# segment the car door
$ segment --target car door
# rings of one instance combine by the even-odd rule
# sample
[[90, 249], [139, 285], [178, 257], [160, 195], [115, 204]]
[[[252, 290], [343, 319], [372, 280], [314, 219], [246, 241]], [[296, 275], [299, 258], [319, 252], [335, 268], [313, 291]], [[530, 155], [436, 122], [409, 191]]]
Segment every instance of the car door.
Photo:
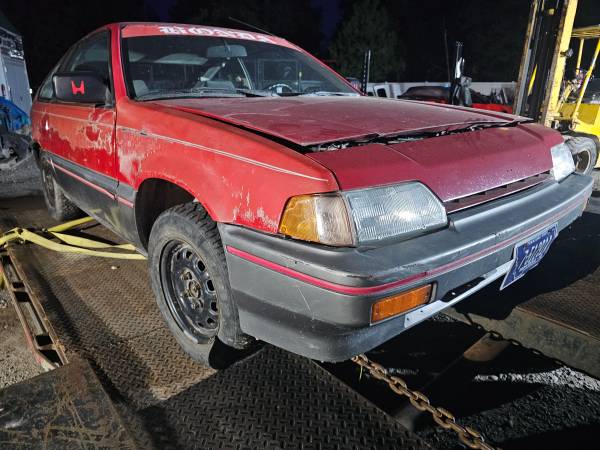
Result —
[[[42, 126], [48, 134], [48, 150], [51, 154], [57, 180], [69, 197], [83, 209], [102, 221], [115, 222], [116, 191], [117, 181], [115, 175], [116, 159], [115, 150], [115, 122], [116, 116], [114, 98], [109, 99], [104, 105], [60, 101], [54, 97], [51, 101], [45, 105], [45, 112]], [[58, 73], [94, 72], [99, 74], [106, 82], [112, 94], [112, 77], [110, 67], [110, 35], [108, 30], [103, 30], [81, 41], [67, 56], [58, 69]]]

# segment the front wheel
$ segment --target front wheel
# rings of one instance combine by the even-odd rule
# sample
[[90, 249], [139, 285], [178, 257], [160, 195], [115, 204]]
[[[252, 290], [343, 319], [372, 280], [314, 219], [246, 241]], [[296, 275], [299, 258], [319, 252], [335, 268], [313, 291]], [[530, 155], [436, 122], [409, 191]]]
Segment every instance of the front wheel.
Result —
[[205, 365], [217, 369], [224, 368], [247, 354], [253, 343], [251, 338], [242, 333], [229, 282], [224, 252], [217, 227], [199, 203], [190, 203], [174, 207], [162, 213], [155, 222], [150, 235], [148, 256], [152, 286], [158, 305], [169, 328], [180, 345], [192, 358]]

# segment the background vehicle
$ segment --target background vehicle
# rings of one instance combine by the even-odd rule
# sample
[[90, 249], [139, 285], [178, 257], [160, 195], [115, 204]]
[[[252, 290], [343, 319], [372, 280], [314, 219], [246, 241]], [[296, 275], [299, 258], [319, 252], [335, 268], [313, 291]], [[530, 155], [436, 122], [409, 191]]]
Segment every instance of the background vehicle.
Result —
[[29, 113], [31, 106], [31, 99], [30, 90], [23, 50], [22, 40], [16, 29], [12, 26], [0, 11], [0, 170], [10, 168], [22, 160], [28, 155], [30, 127]]
[[[430, 101], [438, 103], [447, 104], [451, 88], [443, 86], [416, 86], [410, 88], [397, 98], [401, 99], [425, 101]], [[512, 113], [512, 107], [499, 101], [495, 95], [486, 96], [475, 91], [467, 87], [468, 91], [469, 104], [464, 105], [479, 109], [509, 113]]]

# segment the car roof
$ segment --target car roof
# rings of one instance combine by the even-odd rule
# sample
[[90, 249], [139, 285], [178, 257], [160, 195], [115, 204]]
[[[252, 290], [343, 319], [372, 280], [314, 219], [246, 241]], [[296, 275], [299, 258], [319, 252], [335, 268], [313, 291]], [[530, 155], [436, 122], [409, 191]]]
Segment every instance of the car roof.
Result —
[[114, 24], [110, 24], [106, 27], [117, 26], [120, 28], [123, 37], [156, 36], [164, 35], [195, 36], [199, 36], [223, 38], [230, 38], [269, 43], [289, 47], [298, 48], [283, 38], [277, 36], [251, 31], [194, 24], [187, 24], [163, 22], [121, 22]]

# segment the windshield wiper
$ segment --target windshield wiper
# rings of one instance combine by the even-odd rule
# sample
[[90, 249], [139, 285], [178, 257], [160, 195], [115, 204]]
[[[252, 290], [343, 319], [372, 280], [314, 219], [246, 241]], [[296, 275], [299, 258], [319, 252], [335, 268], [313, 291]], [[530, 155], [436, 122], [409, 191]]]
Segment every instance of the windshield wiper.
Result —
[[358, 97], [361, 95], [357, 93], [347, 92], [341, 92], [319, 91], [313, 92], [283, 92], [276, 95], [284, 97], [301, 96], [345, 96]]
[[172, 91], [154, 92], [142, 95], [137, 97], [137, 100], [146, 101], [159, 99], [178, 98], [224, 97], [231, 97], [235, 98], [240, 97], [263, 97], [278, 96], [274, 93], [269, 91], [241, 88], [234, 89], [222, 88], [195, 88], [191, 89]]
[[234, 90], [222, 88], [196, 88], [194, 89], [190, 89], [169, 91], [153, 92], [142, 95], [136, 97], [137, 100], [146, 101], [159, 99], [180, 98], [190, 98], [213, 97], [241, 97], [245, 95]]
[[237, 87], [236, 92], [246, 95], [248, 97], [271, 97], [278, 96], [277, 94], [271, 91], [266, 90], [252, 89], [242, 88], [238, 88]]
[[340, 92], [320, 91], [315, 91], [317, 92], [312, 92], [302, 93], [299, 95], [306, 96], [345, 96], [356, 97], [360, 96], [360, 94], [353, 92]]

